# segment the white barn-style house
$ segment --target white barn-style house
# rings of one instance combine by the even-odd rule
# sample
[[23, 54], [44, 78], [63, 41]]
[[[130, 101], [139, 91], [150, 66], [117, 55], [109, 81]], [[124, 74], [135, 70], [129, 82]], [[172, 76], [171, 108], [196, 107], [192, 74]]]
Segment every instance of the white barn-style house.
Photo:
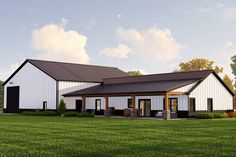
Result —
[[186, 72], [180, 72], [157, 74], [138, 76], [128, 76], [128, 74], [118, 68], [110, 67], [87, 65], [58, 62], [37, 60], [27, 59], [4, 83], [4, 112], [8, 113], [12, 113], [38, 109], [43, 110], [57, 110], [60, 100], [65, 99], [67, 110], [75, 110], [79, 112], [88, 112], [92, 111], [96, 114], [105, 115], [124, 115], [152, 117], [162, 116], [167, 119], [171, 117], [188, 117], [193, 115], [198, 112], [218, 112], [233, 111], [233, 98], [234, 94], [226, 85], [222, 80], [213, 70], [209, 70]]

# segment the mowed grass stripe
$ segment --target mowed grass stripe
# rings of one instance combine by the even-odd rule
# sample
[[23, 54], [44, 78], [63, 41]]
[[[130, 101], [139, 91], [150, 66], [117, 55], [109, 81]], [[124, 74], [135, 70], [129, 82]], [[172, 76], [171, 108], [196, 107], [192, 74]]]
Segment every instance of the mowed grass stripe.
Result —
[[129, 119], [95, 118], [39, 117], [15, 115], [0, 115], [0, 156], [96, 156], [101, 157], [120, 156], [148, 156], [197, 156], [235, 156], [236, 152], [236, 143], [236, 119], [204, 120], [179, 120], [167, 121], [151, 120]]

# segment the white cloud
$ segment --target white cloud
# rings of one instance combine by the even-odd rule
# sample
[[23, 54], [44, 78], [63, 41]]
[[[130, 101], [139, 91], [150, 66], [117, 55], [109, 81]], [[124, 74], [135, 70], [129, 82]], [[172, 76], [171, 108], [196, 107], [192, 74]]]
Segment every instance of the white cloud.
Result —
[[144, 31], [139, 31], [135, 29], [125, 29], [121, 27], [120, 26], [117, 30], [117, 37], [119, 41], [121, 41], [126, 42], [126, 43], [132, 50], [134, 54], [140, 57], [148, 59], [153, 59], [158, 61], [163, 62], [169, 61], [175, 59], [178, 55], [183, 47], [183, 46], [174, 39], [170, 30], [166, 28], [160, 29], [156, 27], [152, 27]]
[[64, 30], [63, 26], [61, 25], [67, 25], [65, 24], [69, 21], [65, 19], [62, 19], [62, 24], [60, 25], [53, 24], [49, 24], [38, 29], [35, 29], [32, 34], [32, 44], [33, 48], [39, 51], [40, 51], [36, 58], [41, 59], [53, 60], [70, 62], [81, 63], [88, 63], [89, 61], [89, 57], [85, 49], [85, 48], [87, 41], [87, 37], [82, 35], [77, 32], [73, 30], [67, 30], [69, 31]]
[[233, 46], [233, 43], [229, 41], [229, 43], [228, 41], [225, 45], [225, 48], [229, 48]]
[[128, 58], [128, 55], [132, 53], [131, 49], [126, 45], [122, 44], [117, 45], [119, 46], [113, 48], [111, 47], [105, 48], [101, 50], [100, 51], [100, 55], [104, 55], [109, 58], [116, 58], [121, 59]]
[[64, 18], [61, 19], [61, 24], [59, 24], [63, 27], [65, 27], [69, 21], [68, 19]]
[[5, 68], [4, 70], [4, 68], [0, 69], [0, 75], [1, 73], [0, 78], [0, 80], [4, 81], [16, 70], [19, 66], [20, 65], [16, 63], [11, 65], [10, 66], [9, 68]]
[[117, 14], [117, 18], [120, 19], [124, 18], [123, 17], [123, 15], [121, 14]]

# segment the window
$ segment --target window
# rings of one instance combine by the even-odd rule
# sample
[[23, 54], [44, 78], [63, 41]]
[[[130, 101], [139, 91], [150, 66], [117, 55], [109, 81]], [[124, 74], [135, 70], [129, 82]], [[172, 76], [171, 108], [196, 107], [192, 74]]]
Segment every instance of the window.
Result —
[[95, 107], [96, 111], [100, 111], [101, 109], [101, 99], [96, 99], [95, 102]]
[[213, 99], [212, 98], [208, 98], [207, 101], [207, 110], [208, 112], [212, 112], [213, 110]]
[[195, 110], [195, 105], [196, 101], [195, 103], [195, 98], [190, 98], [189, 102], [190, 100], [190, 112], [195, 112], [196, 108]]
[[128, 99], [128, 108], [132, 108], [132, 99]]
[[[169, 98], [169, 102], [168, 107], [169, 105], [169, 110], [172, 112], [177, 112], [178, 108], [178, 98]], [[166, 110], [165, 105], [165, 98], [163, 98], [163, 110]]]
[[43, 110], [47, 110], [47, 101], [43, 101]]

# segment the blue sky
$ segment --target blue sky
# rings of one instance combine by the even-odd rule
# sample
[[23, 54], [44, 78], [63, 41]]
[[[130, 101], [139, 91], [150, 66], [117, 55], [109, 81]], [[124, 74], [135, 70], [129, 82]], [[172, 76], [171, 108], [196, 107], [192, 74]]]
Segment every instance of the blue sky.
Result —
[[0, 51], [1, 55], [0, 70], [0, 79], [5, 80], [8, 75], [27, 58], [32, 58], [73, 62], [99, 65], [114, 66], [124, 70], [132, 70], [139, 69], [145, 73], [151, 73], [170, 72], [177, 69], [179, 63], [194, 58], [207, 58], [216, 62], [216, 64], [224, 67], [226, 73], [232, 77], [230, 66], [230, 57], [236, 54], [236, 1], [208, 0], [181, 0], [175, 1], [167, 0], [122, 0], [116, 1], [106, 0], [92, 1], [72, 0], [68, 1], [64, 0], [39, 0], [41, 1], [27, 0], [16, 1], [10, 0], [1, 0], [0, 3]]

